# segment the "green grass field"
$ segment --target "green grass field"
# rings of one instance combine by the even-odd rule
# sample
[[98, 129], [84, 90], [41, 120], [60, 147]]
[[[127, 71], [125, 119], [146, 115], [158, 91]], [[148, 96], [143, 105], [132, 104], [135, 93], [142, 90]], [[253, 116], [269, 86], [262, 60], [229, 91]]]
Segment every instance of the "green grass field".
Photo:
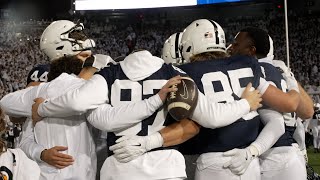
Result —
[[316, 173], [320, 174], [320, 153], [314, 153], [314, 152], [313, 148], [310, 148], [307, 150], [308, 154], [308, 164], [313, 168]]

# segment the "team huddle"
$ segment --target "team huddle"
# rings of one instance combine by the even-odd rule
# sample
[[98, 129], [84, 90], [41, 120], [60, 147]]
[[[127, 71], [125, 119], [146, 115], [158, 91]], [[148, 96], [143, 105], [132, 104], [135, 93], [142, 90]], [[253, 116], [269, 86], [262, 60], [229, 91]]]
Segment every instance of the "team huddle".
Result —
[[[312, 100], [296, 80], [290, 70], [282, 61], [274, 60], [272, 39], [264, 30], [251, 27], [241, 29], [230, 46], [226, 47], [225, 32], [217, 22], [206, 19], [200, 19], [193, 22], [181, 32], [174, 33], [164, 42], [162, 57], [156, 57], [146, 50], [134, 51], [119, 62], [115, 62], [109, 55], [93, 54], [91, 50], [95, 47], [95, 42], [83, 32], [84, 28], [82, 24], [64, 20], [55, 21], [46, 28], [40, 39], [40, 48], [50, 59], [50, 69], [46, 66], [36, 66], [29, 74], [28, 88], [8, 94], [0, 100], [2, 121], [3, 113], [13, 117], [26, 117], [20, 141], [17, 149], [9, 149], [0, 144], [3, 150], [0, 154], [0, 175], [1, 179], [46, 180], [70, 179], [75, 180], [94, 180], [99, 170], [101, 180], [181, 180], [187, 178], [185, 161], [183, 154], [199, 154], [196, 164], [195, 177], [187, 177], [198, 180], [267, 180], [284, 179], [307, 180], [304, 140], [298, 128], [303, 120], [311, 118], [314, 112]], [[101, 168], [97, 169], [97, 156], [92, 129], [97, 129], [108, 133], [107, 139], [108, 155]], [[190, 92], [180, 93], [179, 87], [186, 87], [185, 83], [186, 79], [194, 83], [195, 91], [192, 105], [182, 101], [192, 96]], [[173, 108], [187, 109], [188, 114], [174, 114]], [[181, 101], [169, 104], [165, 101], [176, 96], [180, 96]]]

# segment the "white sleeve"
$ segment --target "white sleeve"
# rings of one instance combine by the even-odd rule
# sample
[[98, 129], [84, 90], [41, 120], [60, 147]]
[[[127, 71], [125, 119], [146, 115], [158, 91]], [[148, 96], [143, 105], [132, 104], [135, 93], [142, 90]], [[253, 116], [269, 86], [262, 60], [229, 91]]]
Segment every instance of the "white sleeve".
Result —
[[211, 102], [205, 95], [200, 92], [199, 91], [198, 99], [198, 103], [196, 107], [192, 117], [190, 118], [202, 126], [208, 128], [212, 128], [212, 129], [226, 126], [233, 123], [245, 115], [249, 113], [250, 109], [250, 106], [248, 102], [244, 99], [237, 101], [236, 101], [229, 103], [223, 103]]
[[258, 111], [261, 117], [262, 122], [266, 125], [264, 127], [257, 138], [252, 144], [253, 145], [258, 149], [260, 155], [262, 154], [273, 146], [280, 137], [284, 134], [285, 130], [284, 123], [284, 119], [282, 114], [276, 111], [269, 109], [262, 109]]
[[4, 110], [7, 115], [15, 117], [31, 117], [31, 109], [33, 102], [33, 101], [37, 95], [38, 90], [39, 86], [34, 86], [8, 94], [1, 99], [0, 104], [1, 108]]
[[258, 88], [257, 86], [257, 90], [259, 90], [260, 94], [263, 95], [269, 86], [270, 85], [269, 82], [267, 82], [264, 78], [260, 78], [260, 82]]
[[88, 110], [97, 108], [98, 106], [107, 102], [108, 100], [108, 85], [105, 79], [100, 75], [96, 74], [89, 80], [79, 88], [68, 92], [61, 96], [45, 100], [44, 103], [39, 104], [38, 112], [40, 116], [45, 117], [65, 117], [75, 115], [79, 115], [84, 113]]
[[34, 136], [34, 132], [32, 122], [32, 120], [28, 118], [24, 124], [22, 129], [21, 140], [19, 144], [18, 143], [18, 148], [22, 149], [23, 152], [31, 159], [39, 163], [40, 162], [42, 162], [41, 158], [40, 160], [41, 152], [46, 149], [45, 148], [39, 144], [36, 143]]
[[113, 132], [132, 126], [132, 125], [140, 122], [150, 116], [158, 109], [163, 105], [162, 101], [157, 94], [144, 100], [116, 107], [113, 107], [109, 104], [104, 104], [93, 110], [87, 112], [87, 118], [88, 122], [98, 129]]
[[297, 126], [295, 132], [294, 130], [293, 138], [295, 139], [299, 146], [299, 148], [301, 151], [306, 149], [305, 140], [305, 132], [304, 125], [303, 125], [301, 120], [299, 117], [296, 122], [297, 122]]

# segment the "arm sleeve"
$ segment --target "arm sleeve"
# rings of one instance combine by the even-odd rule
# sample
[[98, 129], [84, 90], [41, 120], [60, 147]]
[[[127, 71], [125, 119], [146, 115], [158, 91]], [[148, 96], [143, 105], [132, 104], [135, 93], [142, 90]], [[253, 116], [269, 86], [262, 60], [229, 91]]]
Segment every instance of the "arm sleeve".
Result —
[[39, 105], [38, 114], [43, 117], [65, 117], [75, 115], [79, 115], [84, 113], [88, 110], [97, 108], [98, 106], [107, 102], [108, 100], [108, 85], [106, 81], [102, 75], [95, 75], [89, 80], [79, 88], [74, 90], [70, 91], [63, 95], [55, 98], [48, 99]]
[[35, 87], [31, 87], [21, 90], [11, 93], [3, 97], [0, 102], [0, 105], [7, 115], [15, 117], [31, 117], [31, 109], [33, 102], [33, 101], [37, 94], [39, 86], [33, 86]]
[[252, 144], [253, 145], [258, 149], [260, 155], [262, 154], [273, 146], [276, 142], [284, 133], [285, 132], [284, 121], [282, 114], [273, 110], [269, 109], [261, 109], [259, 111], [262, 121], [265, 125], [264, 127], [257, 138]]
[[23, 126], [23, 131], [21, 136], [21, 140], [18, 146], [29, 158], [37, 162], [42, 162], [41, 158], [40, 160], [41, 152], [46, 149], [42, 146], [36, 143], [34, 136], [33, 126], [32, 123], [31, 119], [27, 119]]
[[270, 85], [264, 78], [260, 78], [260, 82], [258, 88], [257, 86], [257, 90], [259, 90], [260, 94], [263, 95], [269, 86]]
[[192, 117], [190, 118], [202, 126], [208, 128], [213, 128], [211, 129], [222, 127], [231, 124], [245, 115], [249, 113], [250, 109], [250, 106], [246, 99], [241, 99], [243, 100], [236, 101], [229, 103], [220, 103], [212, 102], [200, 92], [199, 91], [198, 99], [198, 103], [196, 107]]
[[88, 111], [87, 118], [88, 122], [98, 129], [103, 130], [114, 132], [131, 126], [134, 124], [138, 123], [150, 116], [158, 109], [163, 105], [162, 101], [157, 94], [142, 101], [131, 103], [117, 107], [113, 107], [109, 104], [104, 104], [93, 110]]

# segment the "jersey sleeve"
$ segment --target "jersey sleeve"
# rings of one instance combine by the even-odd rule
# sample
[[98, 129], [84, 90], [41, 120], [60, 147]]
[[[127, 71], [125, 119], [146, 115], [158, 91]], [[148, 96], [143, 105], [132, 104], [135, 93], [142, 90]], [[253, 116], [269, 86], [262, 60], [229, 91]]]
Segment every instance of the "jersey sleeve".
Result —
[[7, 115], [15, 117], [31, 117], [31, 109], [33, 102], [33, 101], [37, 96], [38, 89], [42, 87], [40, 86], [33, 86], [28, 88], [11, 93], [3, 97], [0, 102], [0, 105]]
[[174, 64], [169, 64], [170, 67], [171, 65], [171, 71], [170, 72], [172, 77], [179, 75], [182, 76], [188, 76], [186, 72], [185, 72], [181, 69], [180, 68], [173, 65]]
[[270, 84], [262, 77], [260, 77], [259, 82], [259, 87], [258, 85], [257, 90], [259, 90], [260, 94], [263, 95], [266, 91]]
[[39, 163], [40, 162], [42, 162], [41, 158], [40, 160], [41, 152], [46, 149], [35, 141], [33, 127], [31, 119], [28, 118], [24, 124], [22, 128], [21, 140], [19, 144], [18, 143], [18, 147], [22, 149], [27, 156], [31, 159]]
[[158, 109], [163, 105], [162, 101], [157, 94], [144, 100], [127, 104], [121, 106], [113, 107], [109, 104], [104, 104], [95, 109], [88, 112], [87, 117], [88, 122], [98, 129], [103, 130], [110, 132], [115, 132], [131, 126], [142, 121], [150, 116]]
[[45, 100], [44, 103], [40, 103], [38, 111], [39, 115], [43, 117], [65, 117], [75, 115], [79, 115], [84, 113], [88, 110], [97, 108], [100, 105], [109, 102], [108, 95], [108, 85], [105, 79], [100, 74], [95, 75], [83, 85], [79, 88], [72, 91], [70, 91], [63, 95], [58, 97]]
[[245, 115], [249, 113], [250, 109], [250, 106], [247, 100], [243, 99], [238, 101], [234, 101], [229, 103], [218, 103], [211, 101], [203, 94], [199, 91], [198, 94], [198, 103], [191, 119], [198, 123], [199, 124], [204, 127], [213, 129], [216, 128], [223, 127], [233, 123]]
[[252, 144], [253, 145], [258, 149], [260, 155], [262, 154], [273, 146], [277, 141], [284, 133], [285, 132], [284, 121], [282, 114], [273, 110], [269, 109], [260, 109], [259, 112], [262, 121], [265, 126], [264, 127], [257, 138]]

